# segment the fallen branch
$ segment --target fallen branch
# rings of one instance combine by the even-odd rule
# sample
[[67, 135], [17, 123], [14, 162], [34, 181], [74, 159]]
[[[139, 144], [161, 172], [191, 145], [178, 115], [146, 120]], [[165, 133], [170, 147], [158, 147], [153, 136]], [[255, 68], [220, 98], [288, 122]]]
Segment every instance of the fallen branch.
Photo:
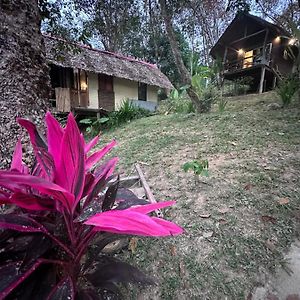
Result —
[[[157, 203], [156, 199], [155, 199], [153, 194], [151, 191], [150, 187], [147, 182], [140, 166], [141, 165], [137, 163], [135, 166], [137, 172], [140, 178], [141, 183], [145, 191], [145, 193], [150, 203]], [[163, 216], [161, 210], [156, 210], [155, 212], [157, 216], [158, 217], [162, 218]]]

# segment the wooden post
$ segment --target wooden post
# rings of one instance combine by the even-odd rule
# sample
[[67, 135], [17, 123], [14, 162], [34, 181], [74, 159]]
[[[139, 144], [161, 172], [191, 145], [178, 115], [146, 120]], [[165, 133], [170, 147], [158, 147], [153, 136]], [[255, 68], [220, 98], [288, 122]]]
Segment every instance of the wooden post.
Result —
[[263, 46], [263, 61], [265, 65], [266, 62], [266, 44], [268, 36], [269, 30], [270, 29], [266, 29], [266, 30]]
[[225, 66], [227, 54], [228, 49], [226, 45], [225, 48], [223, 59], [223, 73], [225, 69]]
[[260, 95], [263, 91], [264, 82], [265, 76], [265, 66], [263, 66], [261, 70], [261, 75], [259, 87], [259, 93]]
[[276, 87], [277, 79], [276, 75], [273, 75], [273, 78], [272, 89], [275, 89]]

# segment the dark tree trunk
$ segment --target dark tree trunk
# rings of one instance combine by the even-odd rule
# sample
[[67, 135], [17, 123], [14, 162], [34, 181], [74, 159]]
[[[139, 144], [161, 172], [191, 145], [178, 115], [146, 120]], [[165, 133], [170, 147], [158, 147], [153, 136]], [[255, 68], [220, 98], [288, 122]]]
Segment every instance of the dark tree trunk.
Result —
[[183, 85], [187, 85], [190, 87], [186, 90], [197, 112], [204, 112], [205, 110], [198, 95], [194, 90], [191, 85], [191, 76], [184, 64], [179, 48], [176, 38], [174, 30], [172, 25], [171, 18], [168, 14], [165, 0], [159, 0], [161, 11], [162, 17], [164, 21], [167, 33], [168, 38], [172, 51], [175, 62]]
[[21, 131], [16, 122], [16, 117], [29, 117], [39, 124], [48, 107], [49, 77], [48, 67], [45, 60], [43, 39], [40, 30], [40, 13], [38, 7], [38, 0], [0, 0], [0, 7], [0, 96], [0, 168], [7, 167], [11, 157], [14, 146]]

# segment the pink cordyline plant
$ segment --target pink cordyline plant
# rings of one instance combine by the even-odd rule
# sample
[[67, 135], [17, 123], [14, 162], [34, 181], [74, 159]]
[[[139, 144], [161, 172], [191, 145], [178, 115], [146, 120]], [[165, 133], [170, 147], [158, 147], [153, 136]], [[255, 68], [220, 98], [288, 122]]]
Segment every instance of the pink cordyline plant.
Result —
[[[99, 165], [99, 161], [117, 144], [114, 140], [103, 148], [90, 154], [90, 150], [98, 143], [99, 136], [86, 143], [80, 132], [73, 115], [69, 114], [66, 127], [62, 128], [56, 119], [48, 112], [45, 118], [47, 129], [47, 142], [33, 123], [25, 119], [18, 119], [19, 124], [28, 131], [36, 160], [30, 170], [22, 161], [22, 146], [20, 140], [16, 143], [10, 170], [0, 170], [0, 203], [10, 207], [0, 217], [0, 271], [3, 278], [0, 282], [0, 299], [113, 299], [120, 297], [117, 284], [124, 282], [139, 282], [152, 285], [153, 280], [136, 268], [111, 256], [105, 256], [100, 252], [107, 244], [119, 239], [120, 235], [159, 236], [177, 235], [183, 232], [182, 228], [169, 221], [149, 215], [152, 211], [174, 205], [173, 201], [150, 204], [146, 201], [138, 198], [128, 190], [119, 188], [119, 180], [113, 174], [118, 158], [113, 158]], [[98, 252], [94, 258], [89, 249], [92, 239]]]

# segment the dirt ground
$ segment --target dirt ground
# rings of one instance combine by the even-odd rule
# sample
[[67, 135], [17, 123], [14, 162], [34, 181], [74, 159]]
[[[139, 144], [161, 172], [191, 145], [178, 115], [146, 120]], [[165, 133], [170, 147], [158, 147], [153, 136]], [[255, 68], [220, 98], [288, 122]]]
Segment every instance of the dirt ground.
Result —
[[[115, 137], [119, 144], [112, 154], [121, 157], [118, 170], [123, 175], [134, 174], [134, 163], [140, 162], [147, 179], [157, 200], [176, 200], [177, 205], [164, 211], [166, 219], [171, 220], [184, 227], [185, 232], [182, 236], [159, 239], [149, 238], [139, 238], [135, 249], [125, 250], [118, 255], [138, 266], [157, 279], [159, 285], [145, 288], [129, 287], [127, 299], [250, 299], [258, 288], [263, 287], [281, 268], [288, 268], [288, 262], [285, 256], [291, 244], [299, 235], [300, 205], [300, 115], [299, 104], [295, 104], [286, 109], [271, 109], [269, 104], [278, 101], [274, 93], [267, 93], [260, 96], [256, 95], [231, 99], [224, 114], [214, 111], [208, 114], [199, 115], [191, 114], [159, 115], [135, 121], [115, 130], [103, 134], [101, 145]], [[194, 174], [183, 171], [182, 164], [195, 159], [207, 159], [209, 163], [209, 177], [195, 178]]]

